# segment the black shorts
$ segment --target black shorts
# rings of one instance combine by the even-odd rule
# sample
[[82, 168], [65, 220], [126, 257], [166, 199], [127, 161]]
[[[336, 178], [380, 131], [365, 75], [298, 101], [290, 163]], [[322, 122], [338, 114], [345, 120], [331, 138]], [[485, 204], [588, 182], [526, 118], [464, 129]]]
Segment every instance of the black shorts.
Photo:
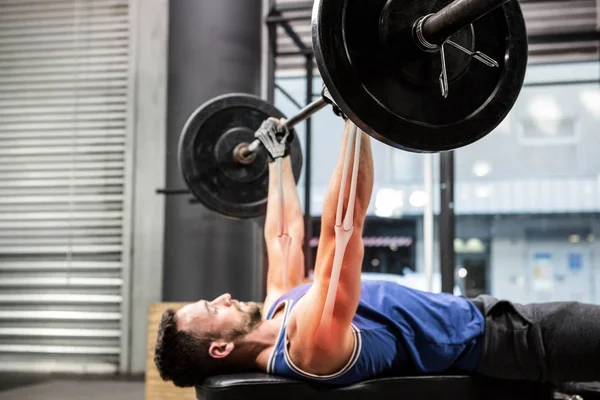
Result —
[[551, 383], [600, 381], [600, 306], [575, 302], [559, 302], [522, 305], [484, 295], [471, 299], [485, 316], [485, 334], [483, 354], [475, 373], [501, 379], [518, 379]]

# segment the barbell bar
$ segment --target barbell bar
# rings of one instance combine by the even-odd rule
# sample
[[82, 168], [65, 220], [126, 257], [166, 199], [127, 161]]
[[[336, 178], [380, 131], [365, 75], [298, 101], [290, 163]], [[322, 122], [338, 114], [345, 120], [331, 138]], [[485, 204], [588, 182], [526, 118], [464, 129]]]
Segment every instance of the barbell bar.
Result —
[[426, 40], [431, 43], [440, 44], [456, 32], [466, 26], [471, 24], [478, 19], [488, 13], [493, 11], [509, 0], [455, 0], [441, 10], [426, 18], [423, 24], [423, 34]]
[[[299, 123], [300, 123], [308, 118], [318, 111], [325, 107], [328, 104], [324, 97], [320, 97], [300, 110], [299, 112], [289, 119], [284, 121], [280, 126], [285, 130], [289, 130]], [[261, 144], [260, 140], [256, 139], [246, 148], [249, 153], [255, 152]]]

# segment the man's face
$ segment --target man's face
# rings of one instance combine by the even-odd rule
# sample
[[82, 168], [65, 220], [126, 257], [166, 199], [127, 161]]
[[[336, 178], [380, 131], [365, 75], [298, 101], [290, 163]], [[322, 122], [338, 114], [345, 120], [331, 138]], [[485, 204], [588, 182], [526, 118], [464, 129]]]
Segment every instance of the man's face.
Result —
[[225, 294], [220, 296], [212, 301], [201, 300], [195, 303], [189, 304], [178, 310], [176, 314], [178, 329], [181, 330], [199, 334], [211, 333], [219, 337], [229, 340], [234, 340], [238, 337], [248, 333], [260, 322], [261, 318], [260, 307], [255, 302], [240, 302], [231, 298], [230, 294]]

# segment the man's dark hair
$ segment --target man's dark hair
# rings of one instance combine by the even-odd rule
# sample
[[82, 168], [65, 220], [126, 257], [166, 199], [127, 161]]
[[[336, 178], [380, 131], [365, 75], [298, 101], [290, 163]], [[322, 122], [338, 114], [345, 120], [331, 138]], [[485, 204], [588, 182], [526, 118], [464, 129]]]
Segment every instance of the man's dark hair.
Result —
[[226, 363], [210, 356], [209, 349], [211, 342], [218, 339], [214, 334], [208, 333], [199, 335], [177, 329], [177, 319], [174, 310], [168, 310], [163, 313], [159, 327], [154, 360], [161, 377], [165, 381], [171, 380], [177, 387], [189, 387], [201, 384], [206, 377], [224, 372], [227, 367]]

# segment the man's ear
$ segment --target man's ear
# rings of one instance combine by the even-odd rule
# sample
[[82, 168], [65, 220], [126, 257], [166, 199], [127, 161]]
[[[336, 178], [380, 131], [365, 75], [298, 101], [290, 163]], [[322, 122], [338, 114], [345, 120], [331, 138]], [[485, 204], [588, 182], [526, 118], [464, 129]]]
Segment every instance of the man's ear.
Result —
[[209, 348], [209, 354], [214, 358], [219, 359], [227, 357], [233, 350], [235, 346], [233, 342], [220, 342], [214, 341], [216, 342], [212, 342]]

